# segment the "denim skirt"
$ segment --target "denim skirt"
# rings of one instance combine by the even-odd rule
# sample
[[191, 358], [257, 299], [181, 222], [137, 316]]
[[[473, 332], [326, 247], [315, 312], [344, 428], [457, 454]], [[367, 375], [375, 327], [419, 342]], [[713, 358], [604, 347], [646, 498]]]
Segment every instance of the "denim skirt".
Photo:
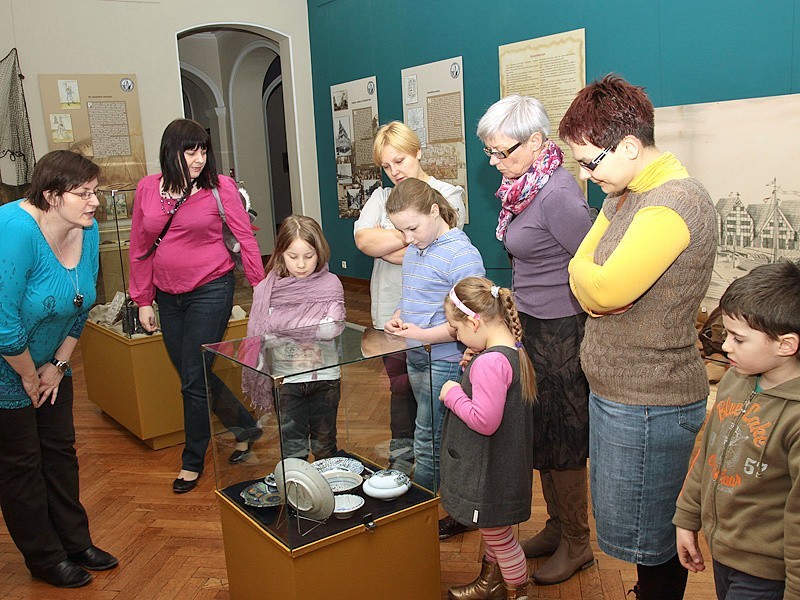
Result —
[[592, 500], [599, 547], [610, 556], [633, 563], [652, 566], [664, 563], [676, 554], [675, 529], [671, 522], [676, 508], [676, 501], [685, 478], [696, 436], [703, 424], [706, 414], [706, 398], [684, 406], [637, 406], [620, 404], [590, 393], [589, 405], [590, 439], [590, 476]]

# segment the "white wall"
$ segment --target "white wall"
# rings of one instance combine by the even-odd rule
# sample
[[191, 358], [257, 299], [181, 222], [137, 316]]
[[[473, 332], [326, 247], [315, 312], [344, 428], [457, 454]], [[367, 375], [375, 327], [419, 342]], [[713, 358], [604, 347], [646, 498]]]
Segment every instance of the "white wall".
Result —
[[122, 2], [106, 0], [0, 0], [0, 58], [15, 46], [18, 50], [21, 68], [26, 77], [24, 84], [36, 154], [41, 157], [47, 150], [47, 130], [39, 97], [38, 74], [70, 74], [135, 73], [137, 78], [148, 173], [158, 172], [158, 148], [162, 129], [173, 119], [183, 115], [176, 34], [205, 25], [246, 25], [245, 29], [260, 33], [266, 33], [279, 42], [284, 69], [284, 93], [290, 128], [288, 132], [293, 189], [298, 191], [294, 200], [294, 211], [320, 219], [307, 6], [305, 0], [237, 0], [233, 2], [202, 2], [183, 0], [147, 0]]

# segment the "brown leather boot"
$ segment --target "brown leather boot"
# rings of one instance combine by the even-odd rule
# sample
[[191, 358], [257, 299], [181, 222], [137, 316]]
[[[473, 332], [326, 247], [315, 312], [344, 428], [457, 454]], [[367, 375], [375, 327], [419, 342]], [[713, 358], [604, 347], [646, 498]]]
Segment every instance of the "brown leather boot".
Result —
[[562, 534], [562, 538], [556, 551], [540, 568], [533, 573], [533, 578], [537, 584], [544, 585], [556, 584], [567, 580], [578, 571], [591, 567], [595, 562], [589, 541], [590, 530], [588, 522], [587, 474], [585, 468], [575, 470], [551, 471], [555, 491]]
[[482, 566], [480, 574], [477, 579], [467, 585], [451, 587], [448, 592], [448, 598], [452, 600], [504, 600], [506, 597], [504, 589], [502, 575], [498, 564], [488, 562], [484, 556], [482, 562]]
[[549, 517], [544, 528], [533, 537], [521, 542], [521, 546], [527, 558], [534, 558], [553, 554], [558, 547], [561, 537], [561, 527], [557, 512], [556, 495], [550, 470], [540, 470], [541, 485]]
[[529, 578], [525, 583], [517, 586], [504, 583], [505, 593], [505, 600], [528, 600], [530, 596], [530, 588], [531, 582]]

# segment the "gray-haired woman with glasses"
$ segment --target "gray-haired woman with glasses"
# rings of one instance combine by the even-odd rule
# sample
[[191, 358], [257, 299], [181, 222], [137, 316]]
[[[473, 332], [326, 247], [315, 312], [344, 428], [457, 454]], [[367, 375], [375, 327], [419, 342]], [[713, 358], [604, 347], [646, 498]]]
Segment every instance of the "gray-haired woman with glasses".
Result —
[[534, 537], [521, 543], [527, 557], [553, 555], [532, 575], [538, 583], [553, 584], [569, 579], [576, 571], [593, 565], [593, 554], [590, 547], [587, 507], [588, 407], [589, 388], [581, 368], [579, 354], [586, 316], [569, 287], [568, 264], [591, 226], [589, 208], [580, 188], [570, 173], [563, 168], [563, 153], [549, 138], [550, 124], [546, 111], [539, 101], [530, 97], [511, 95], [493, 104], [478, 123], [477, 135], [485, 143], [484, 151], [503, 177], [497, 196], [502, 204], [495, 236], [504, 243], [512, 262], [513, 291], [524, 333], [524, 344], [537, 372], [538, 399], [534, 406], [534, 467], [539, 470], [549, 517], [545, 528]]

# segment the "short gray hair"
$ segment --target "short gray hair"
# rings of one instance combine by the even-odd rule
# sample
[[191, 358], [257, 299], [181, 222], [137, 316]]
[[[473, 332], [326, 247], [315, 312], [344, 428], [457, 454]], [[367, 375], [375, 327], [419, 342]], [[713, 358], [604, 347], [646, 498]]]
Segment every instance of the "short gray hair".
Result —
[[519, 142], [524, 142], [533, 134], [539, 132], [546, 138], [550, 135], [550, 122], [546, 111], [541, 102], [532, 97], [512, 94], [491, 105], [478, 123], [477, 136], [485, 143], [487, 139], [500, 135], [509, 137]]

